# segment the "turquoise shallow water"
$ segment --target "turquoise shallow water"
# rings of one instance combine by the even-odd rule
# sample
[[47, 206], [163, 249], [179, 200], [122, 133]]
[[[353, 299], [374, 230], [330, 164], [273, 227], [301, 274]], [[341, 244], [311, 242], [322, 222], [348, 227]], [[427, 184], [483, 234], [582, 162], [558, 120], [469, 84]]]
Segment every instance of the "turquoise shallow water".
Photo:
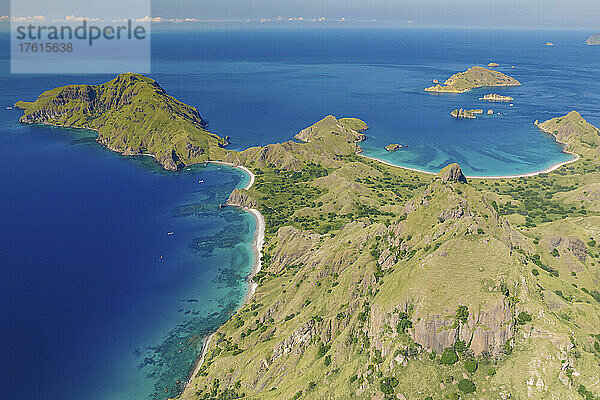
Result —
[[37, 399], [159, 399], [177, 393], [201, 349], [202, 338], [226, 321], [244, 299], [247, 289], [247, 277], [256, 261], [252, 245], [256, 224], [255, 218], [247, 212], [231, 208], [219, 210], [218, 205], [226, 200], [233, 188], [246, 186], [249, 177], [239, 170], [223, 166], [194, 167], [177, 173], [164, 172], [149, 158], [125, 158], [97, 146], [88, 132], [16, 125], [12, 119], [17, 113], [0, 109], [0, 155], [8, 167], [1, 174], [4, 190], [0, 200], [3, 224], [0, 231], [1, 307], [5, 327], [1, 338], [8, 344], [2, 362], [2, 384], [10, 398]]
[[[0, 231], [0, 309], [8, 328], [0, 333], [5, 349], [0, 374], [5, 397], [52, 400], [162, 399], [178, 391], [200, 349], [201, 338], [222, 324], [244, 299], [254, 256], [251, 246], [256, 222], [250, 214], [233, 209], [218, 210], [234, 187], [244, 187], [248, 178], [241, 171], [221, 166], [196, 167], [176, 173], [165, 173], [148, 158], [125, 158], [97, 146], [88, 133], [16, 124], [20, 112], [4, 108], [19, 99], [34, 99], [42, 90], [70, 83], [98, 83], [113, 78], [107, 75], [9, 75], [7, 37], [0, 34], [0, 155], [4, 167], [0, 169], [2, 224]], [[583, 46], [586, 32], [532, 32], [404, 30], [331, 30], [299, 31], [210, 31], [153, 34], [153, 76], [173, 96], [198, 108], [215, 133], [232, 136], [232, 148], [238, 149], [290, 139], [295, 133], [328, 114], [362, 117], [370, 126], [364, 154], [406, 166], [434, 172], [451, 162], [459, 162], [468, 175], [500, 175], [533, 172], [570, 158], [552, 138], [533, 127], [533, 120], [544, 120], [576, 109], [593, 124], [600, 125], [600, 81], [596, 80], [600, 49]], [[434, 77], [441, 80], [474, 64], [485, 64], [492, 61], [524, 83], [523, 87], [473, 91], [462, 95], [431, 95], [422, 91]], [[471, 121], [456, 121], [448, 115], [453, 108], [489, 108], [476, 99], [489, 91], [514, 96], [514, 105], [490, 104], [500, 114]], [[389, 154], [382, 149], [389, 143], [408, 144], [408, 149]], [[550, 39], [558, 45], [551, 48], [542, 45]]]
[[[532, 125], [536, 119], [542, 121], [576, 109], [592, 123], [600, 124], [600, 107], [597, 100], [600, 84], [597, 75], [600, 52], [598, 48], [584, 45], [587, 32], [451, 30], [372, 30], [253, 31], [204, 32], [159, 35], [155, 38], [154, 77], [169, 85], [171, 93], [202, 110], [215, 132], [232, 136], [233, 147], [238, 149], [290, 139], [295, 133], [328, 114], [360, 117], [369, 124], [368, 139], [362, 144], [365, 154], [404, 166], [435, 172], [451, 162], [459, 162], [467, 174], [488, 176], [519, 174], [542, 170], [570, 158], [553, 139]], [[499, 70], [517, 78], [524, 84], [520, 87], [477, 89], [465, 94], [430, 94], [423, 91], [435, 79], [442, 80], [473, 65], [485, 65], [492, 61], [499, 63]], [[502, 115], [483, 116], [475, 120], [453, 120], [449, 111], [460, 107], [493, 109]], [[514, 105], [482, 102], [477, 99], [488, 92], [514, 96]], [[389, 154], [382, 149], [389, 143], [408, 144], [408, 149]], [[185, 50], [167, 46], [184, 38], [188, 41]], [[549, 39], [557, 45], [550, 47], [544, 45]]]

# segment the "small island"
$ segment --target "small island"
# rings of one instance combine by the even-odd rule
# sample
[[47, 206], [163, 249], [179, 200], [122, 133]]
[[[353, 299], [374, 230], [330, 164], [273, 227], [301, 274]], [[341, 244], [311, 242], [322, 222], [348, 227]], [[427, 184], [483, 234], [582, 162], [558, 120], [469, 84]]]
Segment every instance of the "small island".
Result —
[[444, 82], [444, 85], [438, 84], [424, 89], [428, 92], [445, 93], [464, 93], [475, 88], [491, 86], [491, 87], [506, 86], [519, 86], [522, 84], [517, 80], [500, 72], [492, 70], [479, 66], [474, 66], [463, 72], [452, 75], [449, 79]]
[[597, 34], [594, 34], [589, 38], [586, 40], [586, 45], [600, 45], [600, 33], [595, 33]]
[[476, 114], [483, 114], [484, 111], [481, 109], [474, 109], [468, 110], [461, 108], [460, 109], [456, 109], [451, 112], [451, 115], [455, 118], [474, 119], [476, 118]]
[[548, 46], [552, 46], [556, 45], [552, 42], [546, 42], [546, 44], [544, 45]]
[[499, 64], [494, 62], [491, 62], [487, 64], [487, 67], [497, 67], [501, 66]]
[[405, 147], [405, 146], [398, 144], [390, 144], [386, 146], [385, 145], [385, 150], [389, 152], [394, 152]]
[[[178, 338], [180, 347], [200, 352], [198, 359], [176, 397], [180, 400], [241, 398], [270, 400], [289, 399], [382, 399], [382, 389], [398, 398], [458, 398], [455, 386], [430, 377], [464, 374], [457, 387], [466, 394], [505, 385], [507, 396], [485, 395], [481, 398], [514, 398], [535, 386], [523, 384], [533, 375], [537, 382], [554, 382], [568, 362], [577, 380], [574, 386], [560, 383], [548, 387], [560, 398], [569, 398], [575, 385], [580, 393], [592, 393], [580, 382], [595, 382], [600, 373], [597, 360], [600, 293], [596, 279], [599, 253], [597, 188], [600, 163], [600, 131], [575, 111], [535, 125], [562, 143], [573, 158], [543, 171], [500, 179], [466, 176], [456, 162], [433, 174], [395, 166], [356, 154], [368, 124], [358, 119], [327, 116], [297, 134], [295, 140], [236, 151], [223, 148], [224, 140], [206, 130], [196, 109], [171, 97], [152, 79], [127, 73], [103, 85], [72, 85], [45, 92], [35, 101], [17, 103], [25, 112], [20, 122], [99, 130], [99, 143], [127, 155], [132, 150], [153, 156], [166, 168], [188, 163], [215, 161], [245, 167], [252, 175], [251, 185], [233, 191], [225, 206], [247, 207], [257, 218], [254, 246], [256, 258], [246, 301], [199, 347], [196, 333]], [[387, 374], [371, 380], [375, 367]], [[558, 303], [568, 319], [553, 311]], [[184, 152], [202, 144], [201, 152]], [[458, 109], [457, 115], [479, 111]]]
[[492, 102], [507, 102], [512, 101], [515, 99], [509, 96], [503, 96], [496, 94], [488, 94], [478, 99], [480, 100]]

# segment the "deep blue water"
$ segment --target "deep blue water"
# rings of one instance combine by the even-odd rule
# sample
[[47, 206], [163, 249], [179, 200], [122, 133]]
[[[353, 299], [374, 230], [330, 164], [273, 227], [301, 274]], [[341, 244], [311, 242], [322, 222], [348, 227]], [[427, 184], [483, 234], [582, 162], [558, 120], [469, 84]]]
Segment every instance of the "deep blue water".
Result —
[[[219, 326], [242, 301], [253, 261], [251, 245], [255, 222], [252, 216], [236, 209], [218, 210], [233, 188], [243, 186], [246, 179], [239, 170], [214, 166], [169, 173], [157, 168], [149, 158], [125, 158], [97, 146], [88, 132], [18, 125], [19, 111], [4, 108], [19, 99], [33, 100], [42, 90], [70, 83], [99, 83], [113, 76], [8, 75], [8, 37], [0, 34], [0, 161], [1, 208], [0, 251], [0, 306], [3, 323], [0, 338], [4, 346], [0, 374], [5, 398], [57, 400], [86, 399], [92, 400], [166, 398], [189, 371], [204, 334]], [[456, 160], [468, 174], [493, 175], [532, 172], [569, 158], [554, 141], [531, 125], [535, 119], [543, 120], [576, 109], [593, 124], [600, 124], [599, 83], [597, 76], [600, 48], [583, 46], [587, 32], [532, 32], [389, 30], [316, 30], [308, 31], [213, 31], [154, 34], [153, 39], [153, 76], [172, 95], [198, 108], [215, 133], [231, 136], [236, 149], [290, 139], [298, 131], [328, 114], [360, 117], [370, 125], [364, 153], [403, 165], [434, 171]], [[442, 80], [472, 64], [501, 63], [500, 69], [522, 81], [523, 87], [476, 91], [461, 95], [430, 95], [422, 91], [435, 78]], [[494, 92], [514, 96], [514, 106], [491, 104], [501, 114], [467, 121], [454, 121], [449, 114], [454, 107], [489, 108], [476, 100], [482, 94]], [[392, 141], [409, 145], [408, 149], [390, 154], [381, 149]], [[553, 47], [543, 46], [548, 39], [558, 44]]]

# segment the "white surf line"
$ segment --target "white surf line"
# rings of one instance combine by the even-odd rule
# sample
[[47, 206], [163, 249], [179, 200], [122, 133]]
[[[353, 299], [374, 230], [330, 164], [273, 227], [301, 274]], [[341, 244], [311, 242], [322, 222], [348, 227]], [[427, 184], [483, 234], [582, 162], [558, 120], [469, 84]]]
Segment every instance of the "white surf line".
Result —
[[[546, 169], [529, 173], [511, 175], [489, 176], [479, 176], [465, 175], [466, 178], [473, 179], [510, 179], [535, 176], [542, 174], [551, 172], [565, 165], [578, 161], [581, 157], [577, 154], [569, 151], [563, 150], [564, 153], [572, 155], [573, 159], [558, 163]], [[437, 175], [437, 173], [422, 170], [415, 168], [394, 164], [381, 159], [357, 153], [355, 154], [393, 167], [396, 167], [415, 172], [431, 175]], [[557, 143], [565, 145], [564, 143], [557, 140]]]
[[[253, 248], [255, 252], [255, 261], [252, 272], [248, 278], [249, 282], [249, 286], [248, 291], [244, 300], [240, 307], [241, 308], [248, 303], [255, 292], [258, 284], [251, 279], [261, 270], [262, 262], [261, 264], [262, 251], [264, 243], [265, 227], [265, 221], [263, 216], [257, 209], [242, 207], [241, 208], [253, 214], [256, 219], [256, 229], [253, 241]], [[202, 352], [196, 363], [195, 367], [186, 384], [183, 393], [187, 390], [191, 382], [198, 373], [203, 363], [210, 343], [216, 332], [214, 332], [204, 339]], [[255, 181], [255, 175], [246, 167], [225, 162], [215, 161], [208, 162], [224, 165], [243, 170], [250, 176], [250, 179], [243, 189], [247, 190], [251, 188]]]

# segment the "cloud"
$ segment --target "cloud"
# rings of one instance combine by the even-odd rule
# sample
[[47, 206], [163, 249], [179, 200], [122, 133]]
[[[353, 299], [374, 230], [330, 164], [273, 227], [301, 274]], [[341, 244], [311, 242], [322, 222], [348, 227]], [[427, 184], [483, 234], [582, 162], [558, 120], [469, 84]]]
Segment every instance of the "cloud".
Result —
[[36, 22], [41, 22], [45, 21], [46, 17], [44, 16], [38, 15], [34, 15], [36, 16], [13, 17], [12, 16], [11, 21], [16, 22], [27, 22], [31, 23]]
[[63, 18], [59, 18], [55, 19], [52, 20], [53, 23], [66, 23], [81, 22], [85, 21], [92, 22], [98, 22], [101, 20], [98, 18], [94, 18], [77, 16], [73, 15], [68, 15]]
[[[259, 23], [263, 24], [276, 23], [322, 23], [335, 22], [340, 23], [353, 21], [356, 22], [375, 22], [375, 20], [349, 20], [344, 17], [330, 19], [324, 16], [316, 17], [293, 16], [287, 17], [282, 16], [272, 17], [261, 17], [253, 19], [249, 18], [243, 19], [219, 18], [201, 18], [185, 17], [181, 18], [154, 16], [146, 16], [131, 20], [137, 23], [157, 23], [192, 24], [196, 23], [203, 24], [247, 23]], [[62, 18], [51, 19], [50, 23], [80, 23], [84, 21], [90, 22], [111, 23], [126, 23], [129, 18], [122, 18], [104, 19], [72, 15], [68, 15]], [[47, 20], [45, 16], [38, 15], [36, 16], [12, 17], [6, 16], [0, 16], [0, 22], [9, 21], [24, 23], [41, 23]], [[409, 23], [413, 20], [408, 20]]]

